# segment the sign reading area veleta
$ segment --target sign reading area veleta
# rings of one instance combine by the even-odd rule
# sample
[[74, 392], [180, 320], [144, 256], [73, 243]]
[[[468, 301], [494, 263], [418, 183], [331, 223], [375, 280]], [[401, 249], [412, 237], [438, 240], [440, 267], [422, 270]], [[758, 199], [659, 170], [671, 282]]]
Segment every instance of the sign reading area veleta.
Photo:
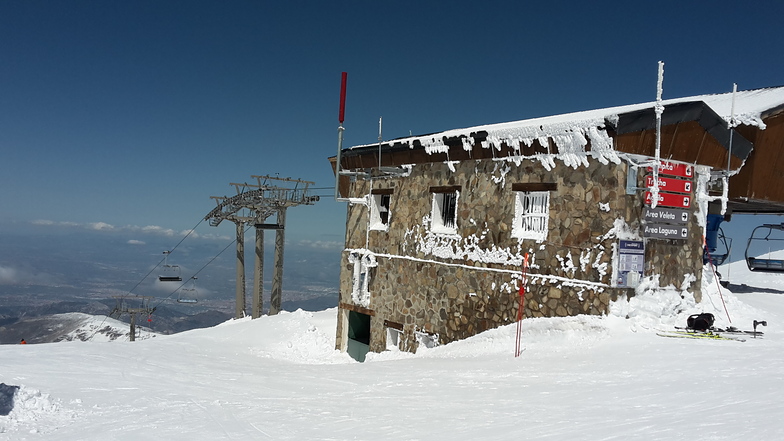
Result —
[[689, 213], [687, 210], [666, 208], [655, 208], [645, 207], [643, 213], [643, 217], [646, 222], [653, 223], [665, 223], [682, 225], [688, 223], [689, 217]]
[[[682, 193], [691, 193], [692, 187], [692, 182], [687, 180], [659, 177], [658, 182], [659, 190], [662, 191]], [[650, 188], [653, 187], [654, 181], [653, 176], [646, 176], [646, 187]]]
[[[687, 195], [660, 192], [658, 195], [658, 199], [657, 206], [662, 206], [680, 208], [689, 208], [691, 203], [691, 196]], [[650, 205], [652, 201], [652, 196], [650, 191], [646, 191], [645, 198], [645, 203]]]
[[[687, 164], [675, 163], [667, 161], [660, 161], [659, 174], [682, 177], [687, 178], [693, 178], [694, 174], [693, 166]], [[648, 171], [652, 171], [652, 167], [648, 167]]]
[[667, 239], [680, 240], [686, 239], [688, 235], [688, 228], [684, 226], [679, 225], [661, 224], [651, 223], [645, 225], [643, 233], [644, 237]]

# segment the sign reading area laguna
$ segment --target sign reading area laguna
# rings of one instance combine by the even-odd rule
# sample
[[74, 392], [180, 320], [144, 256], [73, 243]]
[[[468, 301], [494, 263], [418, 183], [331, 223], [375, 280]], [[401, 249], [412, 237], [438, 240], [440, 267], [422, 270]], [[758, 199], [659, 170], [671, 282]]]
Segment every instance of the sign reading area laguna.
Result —
[[665, 224], [650, 223], [644, 226], [643, 235], [645, 237], [675, 240], [685, 240], [688, 235], [688, 228], [684, 226]]

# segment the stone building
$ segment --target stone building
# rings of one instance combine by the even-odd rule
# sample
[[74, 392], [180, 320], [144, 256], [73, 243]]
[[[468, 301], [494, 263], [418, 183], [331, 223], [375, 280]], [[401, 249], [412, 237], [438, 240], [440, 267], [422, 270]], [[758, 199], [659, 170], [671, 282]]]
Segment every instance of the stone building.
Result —
[[526, 266], [522, 318], [607, 313], [609, 304], [622, 296], [632, 296], [641, 279], [687, 291], [700, 301], [704, 238], [707, 213], [774, 212], [784, 212], [784, 186], [766, 185], [757, 178], [759, 174], [784, 183], [784, 88], [773, 88], [664, 101], [657, 158], [656, 102], [448, 131], [344, 149], [340, 155], [339, 192], [349, 203], [341, 270], [337, 346], [361, 361], [367, 351], [380, 352], [393, 345], [407, 351], [462, 339], [518, 320], [524, 261]]

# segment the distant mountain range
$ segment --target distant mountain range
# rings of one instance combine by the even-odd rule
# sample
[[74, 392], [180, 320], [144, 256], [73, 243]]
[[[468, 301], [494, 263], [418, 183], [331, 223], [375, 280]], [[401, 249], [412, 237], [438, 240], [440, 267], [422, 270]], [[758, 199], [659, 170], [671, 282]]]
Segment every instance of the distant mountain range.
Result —
[[[184, 244], [170, 258], [182, 268], [182, 278], [187, 281], [198, 269], [197, 304], [189, 305], [177, 303], [179, 283], [159, 283], [155, 266], [162, 258], [161, 250], [170, 249], [173, 238], [123, 231], [90, 231], [74, 228], [29, 226], [27, 231], [14, 231], [0, 223], [0, 344], [17, 344], [22, 337], [31, 343], [61, 341], [68, 338], [81, 339], [86, 335], [75, 330], [74, 318], [62, 314], [77, 313], [105, 317], [116, 307], [116, 297], [152, 296], [156, 309], [149, 323], [147, 317], [137, 318], [137, 325], [149, 326], [155, 334], [171, 334], [191, 329], [210, 327], [234, 317], [234, 299], [236, 272], [233, 252], [212, 261], [231, 242], [223, 240], [193, 239]], [[337, 306], [341, 248], [322, 248], [294, 243], [286, 245], [282, 309], [290, 311], [301, 309], [315, 311]], [[268, 309], [272, 271], [268, 268], [264, 289], [264, 307]], [[123, 338], [127, 338], [129, 315], [117, 317]], [[253, 276], [248, 272], [248, 294], [246, 307], [250, 309], [250, 284]], [[271, 247], [267, 247], [266, 265], [273, 263]], [[248, 252], [246, 266], [252, 267], [252, 253]]]
[[[120, 339], [129, 340], [129, 315], [119, 316], [120, 320], [108, 316], [116, 303], [114, 299], [107, 299], [103, 301], [65, 301], [30, 307], [13, 306], [9, 307], [0, 307], [0, 344], [18, 344], [23, 337], [28, 343], [48, 343], [64, 341], [99, 339], [103, 341]], [[170, 334], [198, 328], [211, 327], [231, 319], [234, 315], [220, 310], [212, 309], [188, 310], [159, 305], [148, 322], [146, 317], [137, 320], [137, 328], [141, 335], [158, 334]], [[305, 300], [285, 301], [281, 305], [286, 312], [301, 309], [309, 311], [320, 311], [337, 305], [337, 294], [322, 296]]]
[[[129, 340], [129, 325], [106, 316], [97, 316], [81, 313], [65, 313], [23, 318], [5, 326], [0, 327], [0, 344], [18, 344], [22, 338], [29, 344], [69, 341], [102, 341]], [[148, 338], [152, 336], [148, 329], [140, 329], [139, 338]]]

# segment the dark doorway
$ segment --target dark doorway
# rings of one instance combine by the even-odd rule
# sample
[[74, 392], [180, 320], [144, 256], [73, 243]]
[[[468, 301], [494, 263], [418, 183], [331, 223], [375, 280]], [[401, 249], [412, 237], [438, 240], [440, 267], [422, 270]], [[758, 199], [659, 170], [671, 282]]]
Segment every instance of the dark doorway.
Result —
[[363, 362], [369, 349], [370, 337], [370, 316], [368, 315], [352, 311], [348, 311], [348, 343], [347, 351], [351, 357], [360, 362]]

